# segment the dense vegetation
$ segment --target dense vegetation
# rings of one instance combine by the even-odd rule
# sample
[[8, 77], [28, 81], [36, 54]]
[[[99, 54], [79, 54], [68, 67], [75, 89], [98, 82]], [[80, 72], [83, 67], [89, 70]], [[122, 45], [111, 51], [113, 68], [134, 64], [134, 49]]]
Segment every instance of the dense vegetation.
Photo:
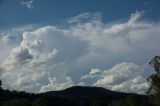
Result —
[[[120, 101], [124, 98], [129, 100], [130, 102], [134, 102], [138, 103], [137, 100], [144, 103], [143, 101], [145, 101], [146, 97], [146, 96], [141, 95], [124, 93], [107, 90], [103, 88], [97, 87], [86, 87], [76, 86], [78, 87], [73, 87], [60, 91], [55, 91], [37, 94], [33, 94], [22, 92], [13, 91], [5, 90], [1, 89], [0, 100], [0, 106], [108, 106], [109, 104], [113, 104], [115, 103], [111, 101]], [[129, 106], [133, 106], [131, 105], [126, 105]]]
[[147, 95], [140, 95], [132, 93], [127, 93], [111, 91], [100, 87], [80, 87], [82, 86], [73, 87], [60, 91], [54, 91], [37, 94], [23, 92], [4, 90], [1, 86], [2, 86], [2, 82], [0, 81], [0, 106], [160, 106], [160, 56], [156, 56], [148, 63], [154, 67], [155, 73], [150, 76], [147, 80], [150, 85], [150, 87], [147, 93]]

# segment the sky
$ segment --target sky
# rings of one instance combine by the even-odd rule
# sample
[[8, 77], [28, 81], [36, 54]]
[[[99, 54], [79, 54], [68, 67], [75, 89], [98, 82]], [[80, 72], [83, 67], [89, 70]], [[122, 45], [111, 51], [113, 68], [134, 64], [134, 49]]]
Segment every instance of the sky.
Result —
[[146, 81], [147, 77], [153, 73], [153, 68], [147, 64], [150, 59], [156, 55], [160, 54], [159, 42], [160, 38], [160, 0], [102, 0], [44, 0], [0, 0], [0, 79], [3, 83], [3, 88], [13, 90], [17, 90], [37, 93], [55, 90], [61, 90], [73, 86], [97, 86], [116, 91], [127, 92], [132, 92], [142, 94], [144, 95], [149, 86]]

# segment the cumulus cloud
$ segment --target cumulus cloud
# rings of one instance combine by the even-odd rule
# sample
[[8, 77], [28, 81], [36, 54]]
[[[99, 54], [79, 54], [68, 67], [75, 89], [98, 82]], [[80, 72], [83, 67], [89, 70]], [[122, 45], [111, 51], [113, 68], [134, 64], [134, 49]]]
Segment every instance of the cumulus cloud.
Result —
[[145, 67], [144, 66], [140, 66], [136, 64], [130, 63], [124, 63], [126, 62], [115, 65], [112, 69], [101, 71], [101, 75], [100, 73], [99, 78], [93, 85], [95, 86], [99, 86], [107, 88], [115, 91], [128, 92], [135, 92], [143, 94], [147, 91], [148, 87], [146, 80], [150, 73], [146, 73]]
[[[65, 28], [60, 28], [56, 26], [46, 26], [35, 29], [29, 30], [21, 30], [22, 34], [16, 42], [16, 39], [9, 39], [18, 43], [11, 46], [6, 57], [2, 63], [0, 67], [1, 73], [0, 79], [4, 82], [3, 85], [6, 88], [19, 90], [23, 90], [31, 92], [42, 92], [50, 90], [56, 90], [61, 89], [75, 85], [85, 85], [102, 86], [106, 88], [119, 91], [132, 92], [137, 92], [142, 93], [147, 87], [145, 80], [150, 73], [149, 71], [144, 72], [143, 65], [152, 57], [160, 53], [159, 45], [160, 35], [159, 37], [160, 29], [159, 31], [160, 25], [153, 23], [145, 21], [141, 18], [143, 14], [142, 12], [137, 12], [132, 14], [128, 20], [122, 22], [110, 24], [103, 23], [101, 20], [102, 15], [98, 13], [84, 13], [72, 18], [68, 19], [69, 26]], [[9, 46], [13, 44], [5, 39], [11, 38], [7, 36], [14, 36], [16, 32], [19, 32], [19, 30], [15, 30], [14, 35], [11, 34], [7, 35], [6, 33], [0, 36], [0, 40], [6, 42], [2, 44]], [[0, 45], [1, 49], [4, 49], [4, 47]], [[123, 78], [122, 75], [126, 75]]]
[[27, 25], [25, 26], [21, 27], [23, 26], [21, 26], [9, 29], [6, 29], [2, 31], [1, 29], [0, 34], [0, 51], [1, 49], [0, 56], [0, 64], [3, 63], [3, 62], [5, 59], [9, 54], [10, 50], [17, 47], [21, 43], [22, 39], [22, 35], [25, 31], [29, 31], [36, 30], [34, 29], [38, 27], [35, 25]]
[[31, 54], [29, 53], [28, 49], [19, 47], [20, 48], [14, 48], [11, 52], [7, 59], [6, 60], [3, 65], [8, 69], [10, 70], [10, 67], [14, 67], [16, 65], [22, 65], [26, 63], [33, 58]]
[[88, 73], [90, 74], [88, 74], [81, 76], [81, 80], [84, 80], [89, 78], [93, 78], [97, 77], [100, 73], [100, 70], [98, 69], [90, 69], [92, 70]]
[[66, 88], [68, 88], [72, 86], [74, 86], [74, 84], [71, 78], [72, 77], [66, 77], [66, 81], [64, 82], [58, 82], [56, 78], [57, 77], [49, 77], [49, 83], [48, 84], [41, 87], [40, 92], [44, 92], [52, 90], [62, 90]]
[[[146, 80], [149, 76], [151, 73], [152, 72], [147, 72], [148, 70], [148, 66], [146, 65], [139, 65], [132, 63], [123, 62], [114, 66], [110, 69], [105, 70], [99, 69], [90, 69], [92, 70], [88, 74], [81, 76], [81, 80], [82, 82], [86, 82], [88, 80], [95, 80], [89, 85], [102, 87], [116, 91], [127, 92], [135, 92], [140, 94], [144, 94], [147, 90], [149, 86], [146, 81]], [[93, 73], [95, 74], [92, 74]]]
[[[63, 31], [51, 26], [47, 26], [32, 32], [24, 32], [22, 38], [22, 40], [18, 47], [13, 48], [10, 52], [9, 56], [6, 58], [1, 67], [3, 71], [1, 76], [1, 80], [5, 82], [4, 87], [7, 88], [11, 88], [21, 90], [26, 90], [30, 92], [35, 92], [50, 90], [55, 90], [62, 89], [62, 87], [69, 87], [70, 82], [65, 84], [64, 83], [60, 84], [57, 83], [57, 88], [55, 87], [51, 87], [53, 86], [53, 82], [54, 82], [55, 85], [55, 81], [60, 81], [62, 79], [58, 79], [54, 81], [51, 82], [50, 77], [48, 77], [48, 73], [49, 73], [53, 74], [56, 69], [57, 69], [63, 65], [63, 62], [68, 61], [73, 58], [73, 59], [81, 54], [86, 51], [81, 51], [77, 54], [74, 50], [77, 48], [81, 48], [81, 46], [86, 46], [85, 42], [80, 41], [76, 38], [70, 38], [65, 30]], [[6, 79], [10, 74], [14, 80]], [[58, 41], [63, 41], [63, 44], [66, 44], [67, 48], [64, 45], [58, 45], [62, 43]], [[70, 56], [68, 58], [66, 57], [63, 58], [62, 56], [68, 56], [66, 55]], [[66, 81], [69, 81], [69, 77], [67, 77]], [[63, 77], [63, 73], [59, 72]], [[53, 75], [54, 78], [57, 75]], [[55, 57], [58, 58], [54, 60]], [[73, 45], [73, 44], [77, 44], [78, 45]], [[68, 49], [68, 51], [64, 50]], [[71, 78], [70, 81], [71, 83]]]

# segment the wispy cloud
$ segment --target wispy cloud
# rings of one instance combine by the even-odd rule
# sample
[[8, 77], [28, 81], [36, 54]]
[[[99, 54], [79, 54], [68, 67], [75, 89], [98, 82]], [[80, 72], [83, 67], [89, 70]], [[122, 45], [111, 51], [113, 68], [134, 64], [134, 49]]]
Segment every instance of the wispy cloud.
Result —
[[86, 12], [81, 14], [80, 14], [74, 17], [69, 18], [67, 21], [69, 24], [75, 24], [80, 23], [84, 23], [92, 21], [100, 21], [102, 17], [102, 14], [100, 12], [94, 13]]
[[34, 0], [21, 0], [21, 5], [22, 5], [29, 9], [33, 8], [33, 4]]

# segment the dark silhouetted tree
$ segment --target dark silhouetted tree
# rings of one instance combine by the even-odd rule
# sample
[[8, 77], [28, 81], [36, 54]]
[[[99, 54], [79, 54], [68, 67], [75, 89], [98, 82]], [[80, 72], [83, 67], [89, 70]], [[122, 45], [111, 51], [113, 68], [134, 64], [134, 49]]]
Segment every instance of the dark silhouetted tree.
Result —
[[3, 91], [2, 85], [2, 81], [0, 79], [0, 96]]
[[149, 87], [147, 94], [148, 92], [149, 98], [149, 100], [153, 106], [160, 106], [160, 56], [156, 56], [148, 63], [151, 65], [152, 65], [155, 71], [155, 73], [150, 76], [149, 77], [147, 80], [149, 82], [150, 88]]
[[148, 91], [148, 94], [155, 95], [160, 95], [160, 56], [156, 56], [148, 63], [154, 67], [155, 73], [153, 74], [147, 79], [150, 85], [150, 87]]
[[3, 106], [32, 106], [32, 105], [29, 100], [25, 99], [13, 99], [15, 100], [11, 100], [5, 101], [3, 102]]
[[134, 96], [134, 95], [131, 95], [127, 96], [127, 97], [123, 99], [118, 101], [114, 101], [110, 104], [108, 105], [111, 106], [150, 106], [144, 103], [142, 102], [144, 101], [138, 100], [139, 99]]
[[35, 99], [32, 103], [32, 106], [45, 106], [44, 100], [40, 98]]
[[2, 85], [2, 81], [0, 79], [0, 88]]

